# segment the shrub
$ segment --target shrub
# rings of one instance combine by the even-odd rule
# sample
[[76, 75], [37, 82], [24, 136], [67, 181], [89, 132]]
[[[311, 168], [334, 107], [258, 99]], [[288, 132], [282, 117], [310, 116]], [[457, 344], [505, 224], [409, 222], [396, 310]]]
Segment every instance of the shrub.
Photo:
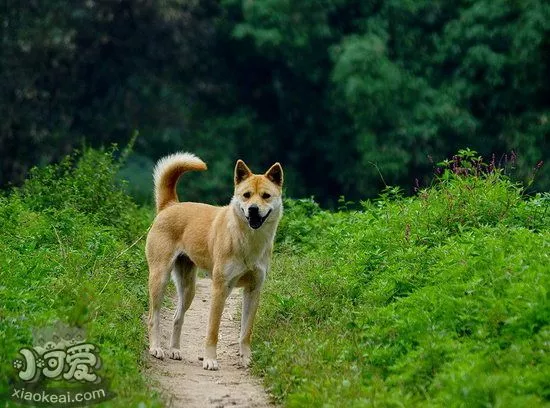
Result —
[[110, 388], [118, 395], [107, 405], [114, 406], [160, 406], [158, 397], [147, 388], [147, 382], [142, 375], [142, 355], [145, 345], [145, 327], [141, 319], [147, 305], [146, 286], [147, 279], [143, 253], [143, 237], [148, 228], [150, 211], [136, 207], [115, 181], [118, 164], [113, 158], [113, 151], [86, 150], [82, 155], [73, 155], [59, 164], [33, 170], [31, 177], [20, 190], [15, 190], [0, 198], [0, 296], [2, 303], [0, 310], [0, 349], [4, 352], [0, 363], [0, 396], [4, 394], [16, 375], [12, 365], [20, 348], [32, 344], [32, 329], [51, 325], [58, 320], [72, 326], [86, 329], [89, 341], [99, 346], [102, 362], [101, 375], [110, 380]]
[[255, 371], [265, 376], [265, 382], [275, 395], [288, 406], [495, 406], [545, 406], [549, 403], [550, 365], [548, 349], [550, 326], [548, 255], [550, 247], [550, 212], [547, 194], [526, 197], [522, 188], [509, 180], [504, 171], [481, 164], [476, 156], [467, 152], [449, 162], [431, 187], [419, 190], [417, 196], [405, 198], [395, 189], [388, 189], [378, 200], [364, 202], [360, 210], [332, 212], [318, 210], [308, 218], [301, 202], [288, 203], [279, 246], [262, 300], [256, 340]]

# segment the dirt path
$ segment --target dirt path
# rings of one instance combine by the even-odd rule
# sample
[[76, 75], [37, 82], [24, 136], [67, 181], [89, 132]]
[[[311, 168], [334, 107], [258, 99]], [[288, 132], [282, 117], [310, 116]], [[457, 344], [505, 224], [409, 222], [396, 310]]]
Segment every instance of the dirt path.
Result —
[[[150, 365], [148, 372], [152, 379], [157, 382], [166, 402], [167, 407], [176, 408], [181, 407], [190, 408], [217, 407], [251, 407], [256, 408], [273, 407], [268, 396], [257, 379], [252, 377], [247, 369], [240, 368], [238, 355], [239, 321], [237, 311], [240, 307], [240, 291], [235, 290], [228, 299], [222, 318], [218, 348], [219, 371], [206, 371], [197, 357], [202, 356], [208, 316], [210, 293], [210, 280], [198, 278], [195, 298], [190, 308], [185, 315], [182, 333], [181, 348], [183, 357], [181, 361], [166, 359], [162, 361], [149, 356]], [[173, 309], [163, 308], [161, 319], [162, 338], [161, 343], [164, 350], [168, 350], [169, 337], [171, 332]]]

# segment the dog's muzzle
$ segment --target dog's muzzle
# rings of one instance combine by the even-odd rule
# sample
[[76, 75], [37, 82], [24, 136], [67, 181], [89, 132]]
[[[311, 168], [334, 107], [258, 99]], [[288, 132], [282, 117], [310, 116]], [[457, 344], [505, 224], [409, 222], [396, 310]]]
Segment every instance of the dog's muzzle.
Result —
[[249, 207], [248, 212], [248, 216], [245, 215], [248, 221], [249, 225], [252, 229], [257, 229], [261, 227], [270, 214], [271, 214], [272, 210], [270, 209], [266, 215], [262, 217], [260, 214], [259, 209], [260, 208], [255, 205], [253, 205]]

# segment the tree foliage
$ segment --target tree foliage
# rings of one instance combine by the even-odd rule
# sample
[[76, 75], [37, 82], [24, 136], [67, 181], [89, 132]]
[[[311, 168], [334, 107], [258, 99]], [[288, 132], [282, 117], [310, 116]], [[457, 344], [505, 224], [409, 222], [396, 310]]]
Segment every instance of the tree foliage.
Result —
[[[209, 163], [212, 175], [189, 179], [184, 197], [225, 198], [234, 159], [243, 158], [258, 171], [278, 160], [286, 167], [288, 191], [293, 196], [315, 196], [322, 204], [333, 203], [340, 194], [352, 199], [375, 195], [385, 183], [410, 188], [414, 180], [428, 181], [435, 162], [466, 146], [499, 159], [512, 150], [519, 157], [518, 172], [526, 180], [538, 162], [549, 158], [550, 134], [550, 6], [546, 1], [464, 0], [458, 2], [397, 0], [383, 1], [333, 0], [292, 2], [283, 0], [165, 1], [127, 0], [93, 0], [74, 2], [37, 0], [23, 3], [9, 1], [3, 12], [3, 49], [0, 66], [5, 85], [0, 99], [2, 158], [1, 183], [19, 180], [29, 165], [51, 161], [83, 140], [92, 145], [126, 141], [134, 130], [140, 130], [136, 155], [131, 159], [126, 173], [133, 177], [131, 185], [144, 199], [150, 190], [150, 167], [160, 155], [178, 149], [195, 151]], [[550, 188], [550, 172], [540, 172], [537, 188]]]
[[156, 130], [155, 144], [174, 146], [173, 129], [182, 129], [184, 116], [179, 106], [203, 93], [208, 94], [207, 74], [212, 68], [206, 52], [214, 37], [211, 16], [216, 13], [215, 2], [203, 1], [199, 2], [174, 1], [156, 2], [141, 0], [95, 0], [68, 2], [61, 0], [20, 2], [9, 0], [2, 5], [3, 35], [0, 68], [3, 84], [0, 102], [2, 159], [1, 183], [21, 181], [29, 165], [56, 160], [84, 140], [87, 144], [98, 145], [127, 140], [135, 129]]

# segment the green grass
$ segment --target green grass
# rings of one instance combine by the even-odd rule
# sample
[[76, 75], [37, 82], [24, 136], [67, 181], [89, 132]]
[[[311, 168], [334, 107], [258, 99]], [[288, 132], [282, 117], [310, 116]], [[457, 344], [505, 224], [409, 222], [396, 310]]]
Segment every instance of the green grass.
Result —
[[72, 326], [86, 328], [88, 340], [99, 347], [102, 366], [99, 375], [110, 380], [110, 388], [118, 396], [101, 406], [124, 407], [134, 406], [149, 407], [161, 406], [159, 397], [148, 387], [148, 383], [141, 372], [146, 341], [146, 327], [141, 319], [147, 307], [147, 272], [143, 252], [143, 240], [133, 245], [147, 231], [152, 211], [139, 209], [115, 182], [118, 165], [112, 158], [112, 153], [89, 150], [83, 154], [66, 158], [61, 164], [35, 170], [23, 187], [0, 197], [0, 348], [2, 352], [0, 365], [0, 400], [17, 374], [11, 365], [20, 348], [32, 345], [32, 329], [51, 325], [58, 320]]
[[[362, 202], [356, 211], [342, 200], [342, 211], [326, 212], [311, 200], [287, 200], [271, 270], [262, 299], [255, 335], [254, 371], [263, 376], [269, 389], [282, 404], [291, 407], [481, 407], [550, 406], [550, 196], [547, 192], [527, 199], [521, 188], [497, 171], [489, 170], [473, 158], [465, 155], [460, 163], [453, 159], [434, 185], [411, 198], [403, 198], [397, 189], [387, 188], [378, 200]], [[143, 238], [154, 211], [137, 207], [116, 181], [120, 165], [110, 152], [88, 150], [57, 165], [35, 170], [22, 188], [0, 195], [0, 351], [0, 396], [5, 393], [16, 378], [12, 363], [21, 347], [32, 345], [32, 330], [60, 321], [86, 329], [90, 341], [99, 346], [103, 367], [100, 374], [108, 379], [117, 397], [102, 406], [123, 407], [154, 407], [163, 405], [143, 374], [147, 330], [142, 319], [147, 307], [147, 270], [143, 253]]]
[[394, 188], [386, 190], [378, 201], [362, 203], [360, 211], [323, 212], [312, 200], [288, 200], [279, 233], [277, 250], [262, 299], [255, 337], [255, 372], [265, 377], [265, 383], [279, 401], [290, 407], [425, 407], [542, 407], [550, 404], [550, 195], [544, 193], [528, 199], [523, 197], [521, 188], [511, 182], [498, 171], [473, 171], [467, 176], [458, 176], [459, 171], [447, 170], [435, 185], [419, 192], [415, 198], [402, 198]]

